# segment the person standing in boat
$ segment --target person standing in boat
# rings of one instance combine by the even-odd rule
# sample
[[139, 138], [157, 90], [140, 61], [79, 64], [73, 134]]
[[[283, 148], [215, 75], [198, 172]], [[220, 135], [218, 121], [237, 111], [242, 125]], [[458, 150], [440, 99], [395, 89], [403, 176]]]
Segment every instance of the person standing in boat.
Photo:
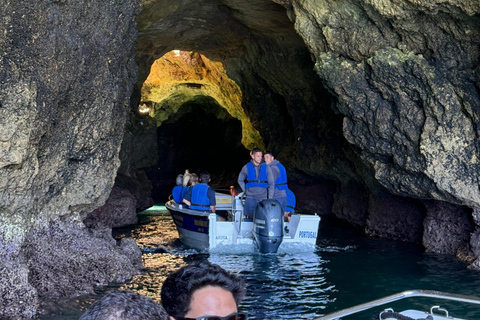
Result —
[[273, 199], [278, 201], [281, 205], [282, 209], [282, 212], [286, 212], [287, 202], [287, 197], [286, 190], [288, 189], [287, 180], [287, 176], [285, 168], [279, 161], [275, 159], [271, 151], [266, 151], [264, 155], [265, 162], [269, 168], [270, 167], [275, 180], [275, 186], [274, 190]]
[[200, 182], [192, 186], [186, 193], [183, 199], [183, 202], [188, 205], [190, 209], [202, 211], [210, 211], [215, 213], [216, 209], [215, 210], [216, 205], [215, 192], [208, 184], [210, 181], [210, 174], [204, 171], [200, 175]]
[[246, 196], [244, 208], [244, 214], [245, 218], [250, 219], [252, 218], [256, 206], [260, 201], [273, 198], [274, 192], [275, 180], [270, 167], [267, 166], [263, 161], [261, 149], [255, 148], [251, 152], [251, 161], [244, 165], [239, 174], [237, 182]]

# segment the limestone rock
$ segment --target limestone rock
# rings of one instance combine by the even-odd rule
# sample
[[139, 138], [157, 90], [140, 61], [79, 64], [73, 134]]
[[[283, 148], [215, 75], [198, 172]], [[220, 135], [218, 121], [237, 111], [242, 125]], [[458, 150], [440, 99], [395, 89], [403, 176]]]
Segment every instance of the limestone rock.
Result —
[[[5, 0], [0, 2], [0, 60], [2, 64], [0, 71], [0, 248], [18, 248], [10, 263], [2, 261], [0, 280], [7, 287], [2, 286], [0, 298], [0, 318], [32, 318], [38, 311], [38, 298], [54, 294], [77, 294], [83, 290], [91, 290], [95, 284], [126, 280], [137, 271], [126, 257], [85, 231], [62, 224], [59, 220], [80, 221], [80, 216], [100, 206], [105, 202], [112, 187], [120, 163], [118, 155], [131, 94], [136, 78], [136, 69], [133, 50], [136, 37], [136, 18], [140, 9], [138, 1], [40, 1], [30, 2]], [[64, 241], [70, 237], [70, 245]]]
[[81, 223], [69, 220], [65, 222], [55, 222], [46, 227], [33, 230], [27, 235], [23, 251], [27, 259], [26, 263], [30, 271], [29, 281], [41, 297], [57, 296], [64, 297], [71, 297], [81, 292], [90, 294], [97, 285], [105, 285], [112, 282], [124, 282], [130, 279], [134, 275], [140, 273], [138, 268], [141, 263], [137, 256], [126, 257], [128, 251], [125, 244], [118, 246], [113, 242], [92, 236]]
[[383, 1], [370, 1], [358, 2], [325, 0], [321, 1], [291, 1], [296, 28], [316, 57], [316, 69], [325, 84], [338, 99], [337, 108], [344, 116], [343, 132], [348, 141], [358, 147], [358, 154], [375, 169], [375, 178], [390, 191], [401, 195], [442, 200], [476, 207], [480, 199], [478, 184], [478, 119], [477, 111], [480, 104], [479, 94], [474, 88], [479, 79], [473, 75], [478, 66], [480, 29], [480, 22], [475, 16], [480, 9], [476, 1], [429, 1], [425, 3], [406, 1], [387, 2]]
[[136, 224], [138, 220], [136, 208], [136, 199], [128, 190], [115, 187], [114, 186], [107, 201], [103, 206], [96, 209], [87, 215], [87, 216], [83, 221], [87, 227], [95, 228], [96, 225], [101, 225], [110, 228], [116, 228]]
[[[459, 250], [466, 251], [469, 249], [470, 234], [473, 232], [474, 226], [472, 219], [470, 209], [443, 202], [435, 201], [426, 203], [427, 211], [427, 215], [424, 221], [423, 244], [427, 250], [437, 253], [456, 255]], [[477, 257], [480, 252], [475, 252]]]

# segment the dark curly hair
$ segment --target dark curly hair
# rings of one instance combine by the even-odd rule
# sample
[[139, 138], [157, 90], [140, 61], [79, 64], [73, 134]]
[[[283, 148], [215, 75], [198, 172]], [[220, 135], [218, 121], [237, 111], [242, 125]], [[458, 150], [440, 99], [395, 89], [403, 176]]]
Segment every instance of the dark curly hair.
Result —
[[108, 294], [101, 299], [92, 304], [89, 309], [84, 312], [78, 320], [168, 320], [168, 316], [162, 305], [156, 303], [151, 299], [137, 293], [129, 291], [122, 291], [118, 292], [113, 292]]
[[207, 286], [217, 286], [231, 292], [235, 301], [238, 306], [244, 297], [246, 291], [243, 279], [235, 275], [228, 272], [219, 266], [208, 262], [196, 262], [181, 268], [169, 275], [163, 284], [161, 291], [162, 304], [169, 315], [175, 318], [179, 317], [183, 317], [189, 312], [192, 296], [194, 292]]

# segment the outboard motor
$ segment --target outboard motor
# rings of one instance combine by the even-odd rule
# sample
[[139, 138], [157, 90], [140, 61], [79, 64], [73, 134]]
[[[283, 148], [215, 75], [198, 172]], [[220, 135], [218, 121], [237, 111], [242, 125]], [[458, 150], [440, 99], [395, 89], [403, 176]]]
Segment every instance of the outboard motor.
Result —
[[276, 200], [268, 199], [259, 202], [255, 209], [253, 217], [253, 234], [258, 247], [261, 253], [276, 253], [283, 239], [283, 214], [281, 204]]

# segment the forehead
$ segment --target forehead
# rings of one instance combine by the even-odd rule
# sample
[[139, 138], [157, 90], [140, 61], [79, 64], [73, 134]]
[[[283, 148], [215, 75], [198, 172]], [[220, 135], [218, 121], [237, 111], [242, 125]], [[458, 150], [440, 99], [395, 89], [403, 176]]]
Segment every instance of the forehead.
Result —
[[225, 316], [235, 312], [237, 312], [237, 305], [231, 292], [220, 287], [212, 286], [208, 286], [197, 290], [193, 293], [189, 311], [185, 316], [189, 318], [194, 318], [209, 315]]
[[258, 152], [254, 152], [253, 155], [256, 156], [260, 155], [261, 157], [262, 153], [261, 151], [256, 151]]

